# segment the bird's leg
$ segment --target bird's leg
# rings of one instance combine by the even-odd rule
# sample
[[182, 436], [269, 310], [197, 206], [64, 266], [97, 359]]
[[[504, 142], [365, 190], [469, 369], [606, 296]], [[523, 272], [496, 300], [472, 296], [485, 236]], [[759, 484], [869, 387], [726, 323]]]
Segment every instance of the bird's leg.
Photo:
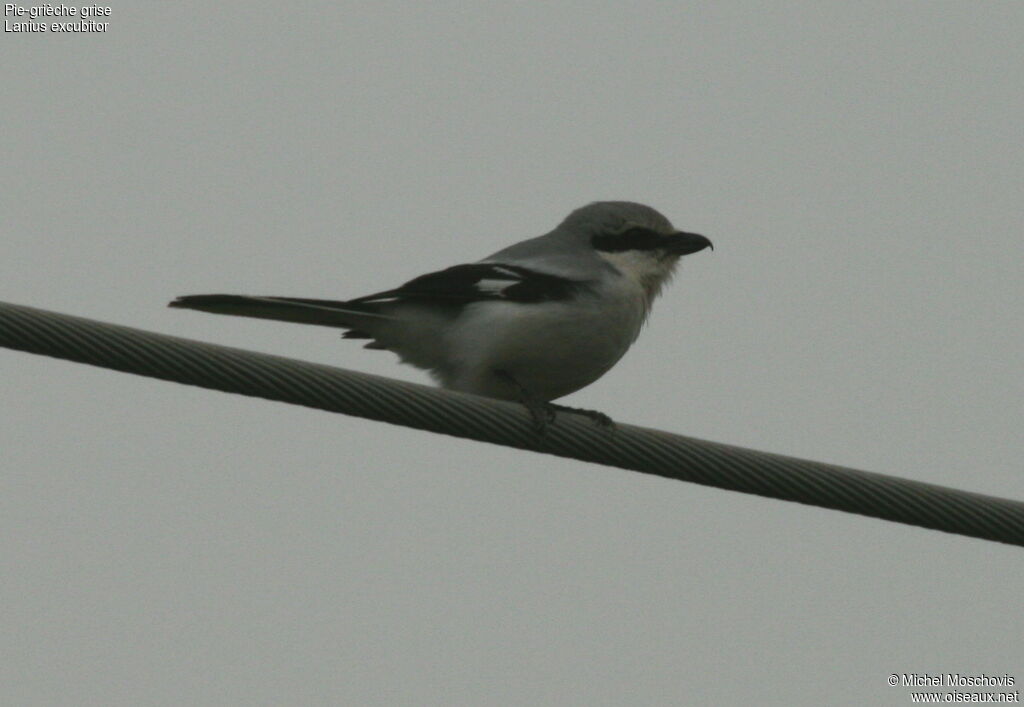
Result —
[[552, 403], [539, 398], [506, 371], [502, 370], [493, 371], [496, 376], [512, 385], [519, 392], [519, 400], [527, 409], [531, 416], [535, 430], [543, 435], [548, 424], [553, 423], [558, 412], [566, 412], [583, 416], [589, 418], [601, 427], [610, 430], [615, 430], [615, 423], [609, 416], [596, 410], [582, 409]]
[[493, 374], [513, 386], [518, 391], [519, 402], [525, 406], [531, 417], [535, 431], [541, 434], [545, 432], [547, 425], [554, 421], [556, 414], [556, 406], [536, 396], [528, 389], [517, 381], [511, 374], [503, 370], [495, 370]]

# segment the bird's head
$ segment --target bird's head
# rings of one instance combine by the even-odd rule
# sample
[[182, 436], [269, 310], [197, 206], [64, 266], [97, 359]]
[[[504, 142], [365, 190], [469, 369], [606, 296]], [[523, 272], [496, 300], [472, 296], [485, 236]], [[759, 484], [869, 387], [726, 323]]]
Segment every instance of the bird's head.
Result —
[[667, 218], [653, 208], [635, 202], [609, 201], [596, 202], [575, 210], [563, 222], [559, 228], [569, 231], [586, 242], [604, 262], [626, 277], [633, 279], [642, 285], [649, 300], [653, 299], [671, 276], [680, 257], [713, 247], [711, 241], [702, 235], [678, 231]]

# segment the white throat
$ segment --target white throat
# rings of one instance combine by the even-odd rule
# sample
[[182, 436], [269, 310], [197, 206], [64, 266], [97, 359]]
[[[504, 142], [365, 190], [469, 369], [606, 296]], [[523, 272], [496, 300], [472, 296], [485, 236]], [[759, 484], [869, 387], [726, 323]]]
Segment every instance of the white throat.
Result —
[[596, 251], [601, 258], [628, 279], [639, 285], [644, 291], [648, 306], [659, 293], [661, 289], [671, 278], [679, 259], [675, 256], [660, 258], [650, 252], [637, 250], [629, 250], [618, 252]]

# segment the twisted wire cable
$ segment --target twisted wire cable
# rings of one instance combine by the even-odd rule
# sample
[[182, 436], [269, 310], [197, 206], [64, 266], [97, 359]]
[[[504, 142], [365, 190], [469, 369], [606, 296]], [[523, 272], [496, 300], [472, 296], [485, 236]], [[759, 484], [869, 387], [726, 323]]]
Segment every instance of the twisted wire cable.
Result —
[[578, 415], [562, 413], [543, 435], [534, 431], [529, 413], [521, 405], [459, 393], [323, 365], [180, 338], [13, 304], [0, 303], [0, 346], [181, 383], [311, 407], [434, 432], [591, 462], [715, 487], [776, 498], [1016, 545], [1024, 545], [1024, 503], [885, 475], [717, 443], [621, 423], [611, 432]]

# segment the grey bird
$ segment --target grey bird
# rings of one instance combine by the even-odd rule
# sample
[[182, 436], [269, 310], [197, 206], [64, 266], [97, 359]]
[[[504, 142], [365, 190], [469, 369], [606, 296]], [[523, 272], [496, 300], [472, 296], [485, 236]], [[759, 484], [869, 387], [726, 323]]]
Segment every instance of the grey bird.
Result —
[[627, 201], [595, 202], [572, 212], [550, 233], [516, 243], [477, 262], [455, 266], [418, 277], [397, 288], [344, 301], [284, 297], [213, 294], [182, 296], [168, 304], [172, 307], [341, 328], [345, 339], [367, 339], [366, 348], [393, 351], [404, 362], [425, 370], [445, 388], [525, 404], [541, 432], [559, 409], [581, 413], [610, 426], [610, 418], [600, 413], [555, 405], [551, 402], [595, 382], [621, 358], [637, 338], [653, 302], [672, 275], [681, 257], [713, 246], [705, 236], [677, 231], [667, 218], [649, 206]]

